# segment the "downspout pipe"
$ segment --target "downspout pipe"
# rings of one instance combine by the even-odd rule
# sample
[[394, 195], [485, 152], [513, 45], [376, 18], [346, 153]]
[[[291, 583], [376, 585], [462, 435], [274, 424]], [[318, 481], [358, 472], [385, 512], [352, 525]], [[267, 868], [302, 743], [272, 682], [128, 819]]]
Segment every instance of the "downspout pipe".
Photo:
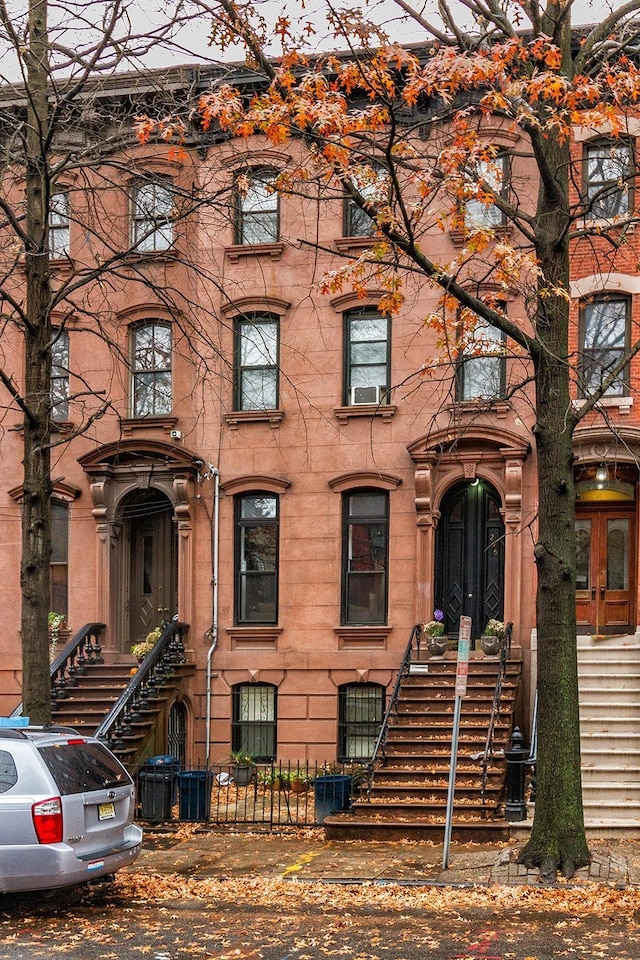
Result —
[[213, 516], [212, 545], [212, 584], [213, 588], [212, 611], [211, 643], [207, 655], [206, 682], [206, 765], [209, 766], [210, 754], [212, 696], [211, 692], [212, 678], [212, 658], [218, 642], [218, 580], [219, 558], [219, 498], [220, 478], [219, 469], [210, 465], [209, 469], [214, 481]]

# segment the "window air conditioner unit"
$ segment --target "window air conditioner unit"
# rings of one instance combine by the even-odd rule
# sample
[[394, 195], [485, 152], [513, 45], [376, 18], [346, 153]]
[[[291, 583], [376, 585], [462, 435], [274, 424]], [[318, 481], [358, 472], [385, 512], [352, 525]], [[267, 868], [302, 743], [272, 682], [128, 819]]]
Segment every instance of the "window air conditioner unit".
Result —
[[365, 404], [380, 404], [382, 395], [385, 391], [385, 387], [375, 386], [356, 386], [351, 388], [350, 392], [352, 405]]

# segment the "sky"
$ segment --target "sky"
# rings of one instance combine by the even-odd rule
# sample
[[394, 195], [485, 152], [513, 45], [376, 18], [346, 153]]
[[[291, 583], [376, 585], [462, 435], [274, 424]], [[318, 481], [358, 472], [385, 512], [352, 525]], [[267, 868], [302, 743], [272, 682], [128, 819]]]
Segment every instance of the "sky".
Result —
[[[157, 37], [136, 66], [156, 67], [201, 62], [243, 60], [243, 52], [238, 46], [222, 53], [208, 45], [211, 16], [205, 9], [216, 0], [124, 0], [128, 11], [120, 18], [119, 25], [123, 40], [130, 32], [132, 23], [134, 32], [144, 34], [154, 29], [159, 30], [173, 10], [180, 9], [186, 24], [169, 39]], [[112, 7], [112, 0], [49, 0], [49, 18], [53, 36], [57, 22], [64, 26], [64, 40], [68, 48], [75, 50], [99, 36], [102, 18]], [[313, 41], [318, 49], [336, 48], [335, 41], [327, 39], [323, 16], [324, 0], [252, 0], [251, 6], [272, 22], [282, 13], [295, 22], [302, 16], [316, 26], [317, 34]], [[421, 41], [425, 34], [415, 23], [404, 18], [399, 7], [391, 0], [360, 0], [359, 5], [363, 7], [374, 22], [385, 24], [390, 34], [401, 42]], [[573, 25], [599, 22], [610, 7], [619, 8], [624, 0], [575, 0]], [[14, 81], [20, 77], [14, 49], [0, 25], [0, 81]], [[413, 0], [414, 5], [426, 19], [437, 21], [437, 0]], [[27, 6], [27, 0], [8, 0], [14, 21], [18, 26]], [[463, 19], [467, 11], [460, 0], [450, 0], [451, 5]], [[132, 69], [135, 61], [131, 59], [121, 63], [119, 69]], [[275, 41], [269, 53], [277, 55], [280, 47]], [[69, 24], [73, 24], [73, 33], [69, 29]]]

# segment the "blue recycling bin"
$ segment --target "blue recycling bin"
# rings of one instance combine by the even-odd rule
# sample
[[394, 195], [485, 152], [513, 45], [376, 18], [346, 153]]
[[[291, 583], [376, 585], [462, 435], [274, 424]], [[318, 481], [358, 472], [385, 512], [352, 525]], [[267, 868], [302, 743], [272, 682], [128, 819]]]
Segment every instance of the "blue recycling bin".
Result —
[[183, 771], [178, 774], [179, 802], [179, 819], [185, 821], [205, 821], [209, 819], [211, 802], [211, 792], [213, 784], [213, 776], [212, 772], [204, 770]]
[[352, 777], [344, 775], [326, 775], [314, 778], [315, 816], [316, 822], [320, 824], [324, 822], [325, 817], [335, 812], [343, 812], [350, 809]]

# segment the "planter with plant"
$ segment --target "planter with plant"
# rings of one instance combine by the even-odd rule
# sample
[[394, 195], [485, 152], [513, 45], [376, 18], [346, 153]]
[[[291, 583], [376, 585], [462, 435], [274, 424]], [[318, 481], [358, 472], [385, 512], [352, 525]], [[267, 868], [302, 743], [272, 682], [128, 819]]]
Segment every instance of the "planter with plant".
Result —
[[485, 627], [480, 639], [481, 648], [484, 654], [488, 656], [494, 656], [500, 653], [504, 643], [506, 634], [504, 622], [496, 619], [490, 619]]
[[130, 649], [131, 654], [141, 663], [154, 647], [156, 643], [162, 635], [161, 627], [157, 627], [148, 633], [144, 641], [139, 641], [133, 644]]
[[444, 631], [444, 625], [441, 620], [435, 619], [424, 624], [423, 629], [427, 644], [427, 649], [432, 656], [443, 656], [447, 648], [448, 638]]
[[246, 786], [253, 780], [255, 773], [256, 762], [254, 757], [245, 751], [232, 751], [230, 758], [233, 765], [233, 775], [238, 786]]

